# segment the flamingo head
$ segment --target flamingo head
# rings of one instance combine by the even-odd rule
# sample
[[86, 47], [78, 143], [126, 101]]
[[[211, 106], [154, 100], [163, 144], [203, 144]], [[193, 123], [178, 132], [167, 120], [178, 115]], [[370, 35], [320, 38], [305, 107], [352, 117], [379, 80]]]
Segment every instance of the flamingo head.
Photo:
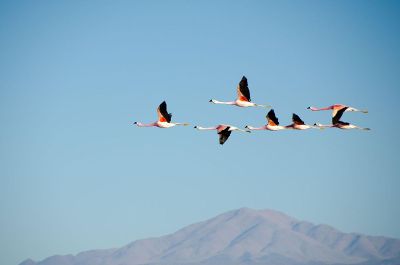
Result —
[[319, 128], [317, 129], [323, 130], [327, 127], [319, 123], [314, 123], [314, 128]]
[[250, 127], [247, 125], [243, 128], [248, 129]]
[[195, 129], [199, 127], [195, 126], [194, 126]]
[[209, 102], [214, 103], [215, 103], [215, 100], [214, 99], [210, 99]]
[[137, 124], [136, 120], [133, 124]]

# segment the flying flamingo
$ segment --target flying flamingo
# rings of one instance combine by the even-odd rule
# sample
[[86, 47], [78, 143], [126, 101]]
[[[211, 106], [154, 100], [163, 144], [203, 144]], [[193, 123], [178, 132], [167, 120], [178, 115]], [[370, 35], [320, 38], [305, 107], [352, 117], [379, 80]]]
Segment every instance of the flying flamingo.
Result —
[[368, 110], [362, 110], [358, 109], [348, 106], [341, 104], [334, 104], [336, 105], [327, 106], [329, 107], [319, 108], [318, 108], [311, 106], [306, 108], [309, 109], [312, 111], [318, 111], [329, 110], [333, 110], [332, 113], [332, 117], [334, 117], [338, 111], [344, 108], [346, 108], [346, 111], [353, 112], [357, 112], [368, 113]]
[[319, 123], [313, 124], [316, 126], [322, 128], [330, 127], [330, 128], [349, 129], [355, 129], [366, 130], [370, 130], [370, 128], [365, 128], [354, 125], [347, 122], [344, 122], [340, 120], [347, 107], [340, 109], [332, 119], [332, 124], [330, 125], [323, 125]]
[[246, 129], [251, 130], [266, 130], [275, 131], [287, 129], [285, 126], [280, 126], [279, 123], [278, 119], [275, 115], [275, 113], [273, 109], [271, 109], [266, 116], [267, 120], [267, 125], [260, 127], [245, 126]]
[[316, 128], [323, 129], [319, 127], [314, 125], [309, 125], [304, 123], [299, 116], [294, 113], [293, 112], [292, 119], [293, 123], [291, 125], [285, 126], [285, 128], [290, 129], [300, 130], [304, 130], [312, 128]]
[[213, 127], [208, 127], [194, 126], [195, 129], [202, 130], [217, 130], [217, 132], [219, 135], [219, 142], [222, 146], [224, 144], [229, 137], [232, 131], [249, 132], [250, 134], [250, 131], [242, 130], [234, 126], [221, 124]]
[[251, 102], [250, 92], [248, 86], [247, 77], [243, 76], [237, 88], [237, 99], [234, 101], [224, 102], [213, 99], [212, 98], [209, 102], [216, 104], [235, 105], [241, 107], [262, 107], [269, 108], [272, 106], [262, 105]]
[[186, 123], [175, 123], [171, 122], [171, 120], [172, 114], [167, 112], [167, 105], [165, 101], [163, 101], [159, 106], [157, 109], [158, 117], [158, 121], [149, 124], [145, 124], [138, 122], [133, 122], [139, 127], [151, 127], [168, 128], [173, 127], [177, 125], [181, 125], [186, 126], [190, 124]]

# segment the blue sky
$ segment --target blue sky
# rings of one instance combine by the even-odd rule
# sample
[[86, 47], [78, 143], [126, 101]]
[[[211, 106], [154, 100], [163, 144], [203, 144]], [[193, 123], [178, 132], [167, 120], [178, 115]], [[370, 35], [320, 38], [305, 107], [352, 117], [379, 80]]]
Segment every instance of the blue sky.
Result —
[[[170, 233], [181, 227], [238, 207], [265, 208], [279, 210], [300, 219], [329, 224], [346, 232], [356, 232], [400, 238], [399, 147], [399, 127], [398, 108], [400, 76], [400, 4], [395, 1], [220, 1], [78, 1], [2, 1], [0, 5], [0, 236], [1, 264], [16, 264], [29, 257], [38, 260], [54, 254], [68, 254], [90, 249], [118, 247], [137, 239]], [[228, 123], [240, 126], [265, 124], [265, 110], [208, 104], [208, 99], [231, 100], [236, 96], [235, 88], [243, 74], [247, 76], [254, 102], [272, 104], [281, 124], [289, 124], [293, 111], [309, 123], [330, 121], [330, 112], [307, 112], [308, 105], [323, 106], [340, 103], [370, 110], [370, 114], [346, 113], [342, 119], [358, 125], [373, 128], [370, 132], [333, 130], [316, 131], [255, 132], [251, 134], [233, 134], [224, 146], [220, 146], [215, 132], [199, 132], [190, 127], [167, 129], [133, 127], [132, 121], [153, 122], [156, 118], [156, 107], [165, 99], [174, 120], [205, 126]]]

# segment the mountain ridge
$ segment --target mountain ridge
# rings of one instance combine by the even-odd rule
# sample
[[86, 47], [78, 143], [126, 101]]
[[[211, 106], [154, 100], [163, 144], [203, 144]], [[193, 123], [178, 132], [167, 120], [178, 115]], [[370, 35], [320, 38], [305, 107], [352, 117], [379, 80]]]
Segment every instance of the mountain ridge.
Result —
[[279, 265], [345, 264], [370, 265], [381, 264], [392, 265], [399, 264], [400, 258], [400, 240], [379, 236], [371, 236], [354, 233], [344, 233], [328, 225], [321, 224], [315, 225], [306, 221], [300, 221], [281, 212], [272, 210], [255, 210], [248, 208], [240, 208], [216, 216], [207, 220], [187, 226], [171, 234], [163, 236], [134, 241], [120, 248], [85, 251], [75, 255], [52, 256], [39, 262], [27, 260], [19, 265], [157, 265], [161, 264], [204, 265], [224, 264], [237, 265], [266, 265], [270, 264]]

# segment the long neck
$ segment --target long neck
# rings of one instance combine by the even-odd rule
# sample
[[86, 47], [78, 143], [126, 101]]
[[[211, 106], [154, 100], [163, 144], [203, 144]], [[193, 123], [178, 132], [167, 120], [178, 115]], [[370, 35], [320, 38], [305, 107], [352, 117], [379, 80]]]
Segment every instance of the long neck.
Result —
[[196, 126], [196, 129], [201, 130], [215, 130], [218, 128], [216, 126], [212, 127], [206, 127]]
[[318, 123], [317, 123], [312, 127], [317, 128], [321, 128], [319, 129], [327, 128], [331, 128], [335, 126], [331, 124], [332, 125], [325, 125]]
[[156, 123], [145, 124], [140, 122], [138, 122], [135, 124], [139, 127], [151, 127], [156, 126]]
[[247, 126], [246, 128], [250, 130], [266, 130], [266, 126], [259, 127]]
[[233, 105], [236, 105], [236, 102], [234, 101], [225, 102], [216, 100], [212, 100], [212, 103], [217, 104]]
[[317, 111], [330, 110], [334, 108], [331, 106], [327, 107], [321, 108], [312, 107], [308, 108], [313, 111]]

